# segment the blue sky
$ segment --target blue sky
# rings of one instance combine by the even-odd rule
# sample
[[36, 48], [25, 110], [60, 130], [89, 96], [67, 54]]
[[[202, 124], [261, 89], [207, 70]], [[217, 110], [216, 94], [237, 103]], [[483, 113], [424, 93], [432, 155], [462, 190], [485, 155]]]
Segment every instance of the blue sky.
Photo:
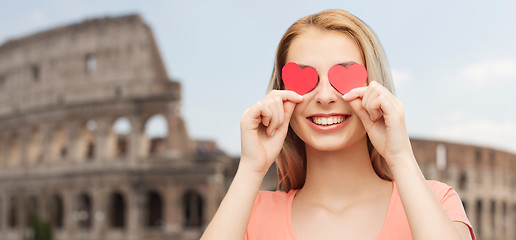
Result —
[[51, 0], [47, 1], [3, 1], [0, 11], [0, 42], [57, 26], [74, 23], [90, 18], [138, 13], [153, 30], [170, 77], [181, 82], [183, 87], [183, 115], [190, 135], [196, 139], [213, 139], [224, 151], [237, 156], [240, 151], [239, 124], [242, 112], [264, 96], [272, 68], [275, 49], [284, 31], [298, 18], [329, 8], [341, 8], [349, 11], [365, 21], [377, 34], [384, 47], [393, 72], [397, 97], [405, 104], [407, 126], [410, 136], [487, 146], [516, 153], [516, 114], [514, 110], [516, 82], [516, 26], [516, 3], [509, 1], [392, 1], [158, 1], [108, 1]]

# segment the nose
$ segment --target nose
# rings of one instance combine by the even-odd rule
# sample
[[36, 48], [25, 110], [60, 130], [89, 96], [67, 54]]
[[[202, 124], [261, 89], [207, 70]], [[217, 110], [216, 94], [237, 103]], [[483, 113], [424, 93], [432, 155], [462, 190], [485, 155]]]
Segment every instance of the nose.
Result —
[[331, 85], [327, 77], [319, 78], [319, 82], [315, 90], [315, 99], [319, 104], [324, 105], [329, 105], [336, 102], [338, 99], [337, 92]]

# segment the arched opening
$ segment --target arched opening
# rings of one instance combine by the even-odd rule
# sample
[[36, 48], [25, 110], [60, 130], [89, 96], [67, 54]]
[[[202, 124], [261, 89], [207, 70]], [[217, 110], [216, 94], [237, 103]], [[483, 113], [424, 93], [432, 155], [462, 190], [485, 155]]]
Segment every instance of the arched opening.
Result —
[[111, 210], [110, 219], [110, 226], [114, 228], [124, 228], [125, 226], [125, 212], [126, 210], [124, 198], [122, 194], [118, 192], [115, 192], [111, 194], [110, 205], [110, 212]]
[[88, 120], [83, 126], [81, 132], [81, 136], [79, 142], [79, 150], [78, 148], [79, 159], [85, 159], [89, 161], [93, 160], [95, 157], [95, 153], [96, 131], [98, 127], [97, 122], [94, 120]]
[[496, 210], [496, 202], [493, 200], [491, 200], [490, 203], [490, 223], [491, 221], [490, 225], [491, 229], [495, 229]]
[[34, 129], [31, 134], [29, 142], [28, 150], [28, 159], [29, 165], [33, 165], [39, 162], [41, 162], [43, 156], [42, 153], [42, 136], [39, 130], [40, 129]]
[[12, 196], [10, 199], [9, 203], [8, 214], [8, 227], [11, 228], [16, 228], [18, 224], [18, 217], [17, 208], [16, 203], [17, 205], [17, 201], [16, 197]]
[[88, 229], [91, 228], [92, 224], [92, 204], [91, 199], [88, 195], [84, 193], [79, 196], [78, 201], [78, 206], [77, 210], [75, 214], [75, 218], [77, 219], [79, 227], [84, 229]]
[[476, 164], [480, 164], [482, 161], [482, 153], [480, 149], [475, 149], [475, 160]]
[[38, 202], [36, 197], [35, 196], [31, 196], [27, 199], [25, 208], [26, 212], [25, 222], [25, 226], [28, 227], [32, 226], [32, 223], [37, 214], [38, 210]]
[[459, 189], [464, 190], [466, 190], [467, 186], [467, 177], [465, 172], [461, 172], [459, 178]]
[[437, 169], [442, 170], [443, 170], [446, 168], [447, 164], [447, 160], [446, 147], [445, 145], [441, 143], [442, 144], [438, 144], [436, 150], [436, 163]]
[[65, 127], [61, 126], [57, 127], [56, 127], [52, 133], [51, 141], [50, 146], [50, 160], [51, 162], [59, 160], [67, 157], [68, 136]]
[[507, 233], [506, 232], [508, 226], [509, 218], [508, 220], [507, 208], [507, 204], [506, 202], [502, 202], [502, 225], [503, 233]]
[[482, 220], [483, 216], [482, 211], [483, 213], [483, 208], [481, 200], [477, 200], [476, 205], [476, 228], [477, 232], [481, 237], [483, 229], [482, 228]]
[[57, 228], [60, 229], [63, 227], [64, 211], [62, 198], [58, 195], [55, 195], [50, 199], [48, 208], [49, 212], [49, 218], [52, 225]]
[[21, 141], [20, 136], [16, 133], [14, 133], [11, 137], [11, 145], [9, 149], [9, 158], [10, 166], [18, 166], [20, 165], [21, 157]]
[[113, 124], [112, 130], [109, 138], [111, 142], [110, 146], [114, 146], [114, 155], [118, 157], [126, 157], [129, 152], [129, 146], [130, 134], [132, 130], [132, 126], [130, 121], [125, 117], [119, 117]]
[[37, 64], [33, 64], [31, 68], [33, 79], [35, 82], [39, 81], [41, 76], [41, 72], [40, 68]]
[[87, 74], [92, 74], [96, 72], [97, 70], [97, 59], [95, 55], [93, 54], [88, 54], [86, 57], [86, 70]]
[[145, 126], [145, 134], [147, 142], [146, 146], [148, 146], [146, 152], [150, 155], [156, 155], [162, 153], [166, 150], [167, 138], [169, 133], [168, 124], [166, 119], [163, 115], [159, 114], [155, 114], [146, 121]]
[[161, 227], [163, 224], [163, 202], [161, 197], [160, 194], [155, 191], [149, 191], [146, 196], [147, 202], [146, 206], [147, 210], [146, 213], [147, 217], [146, 226], [149, 227]]
[[198, 193], [193, 191], [189, 191], [184, 194], [183, 198], [184, 214], [185, 223], [185, 227], [198, 227], [202, 226], [203, 222], [203, 201], [202, 196]]

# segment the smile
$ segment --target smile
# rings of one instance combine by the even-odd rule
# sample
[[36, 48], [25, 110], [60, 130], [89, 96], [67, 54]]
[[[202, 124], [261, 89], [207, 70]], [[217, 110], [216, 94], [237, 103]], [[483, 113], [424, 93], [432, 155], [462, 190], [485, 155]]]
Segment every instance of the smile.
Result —
[[312, 122], [318, 125], [320, 125], [324, 126], [342, 123], [345, 120], [351, 116], [349, 115], [343, 115], [339, 116], [321, 117], [314, 117], [316, 116], [310, 117]]
[[310, 126], [315, 130], [321, 132], [328, 132], [335, 131], [343, 127], [348, 123], [351, 116], [352, 115], [342, 114], [315, 114], [306, 118]]

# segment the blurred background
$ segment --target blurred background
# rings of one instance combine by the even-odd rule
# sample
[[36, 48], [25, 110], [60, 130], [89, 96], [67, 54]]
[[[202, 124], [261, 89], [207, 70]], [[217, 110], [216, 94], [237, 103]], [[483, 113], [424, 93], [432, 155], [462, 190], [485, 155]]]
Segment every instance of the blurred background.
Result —
[[[407, 126], [418, 161], [427, 179], [440, 179], [458, 190], [479, 239], [516, 239], [516, 203], [513, 199], [516, 189], [516, 112], [511, 110], [516, 86], [516, 16], [513, 12], [515, 5], [512, 1], [435, 1], [426, 3], [409, 1], [198, 1], [51, 1], [3, 1], [0, 12], [0, 190], [0, 239], [24, 239], [39, 232], [35, 226], [49, 224], [54, 239], [196, 239], [211, 218], [231, 180], [237, 165], [240, 152], [239, 122], [242, 112], [264, 96], [272, 70], [275, 51], [281, 36], [290, 25], [301, 17], [331, 8], [345, 9], [359, 17], [375, 31], [384, 47], [393, 73], [396, 95], [405, 105]], [[262, 189], [275, 189], [275, 172], [271, 172]]]

